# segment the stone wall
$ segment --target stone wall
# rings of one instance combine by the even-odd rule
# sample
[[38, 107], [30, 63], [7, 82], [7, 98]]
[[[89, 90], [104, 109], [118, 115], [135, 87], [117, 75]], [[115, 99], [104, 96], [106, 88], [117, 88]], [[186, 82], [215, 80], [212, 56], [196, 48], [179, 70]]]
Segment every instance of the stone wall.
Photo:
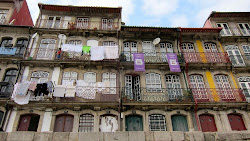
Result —
[[27, 132], [17, 131], [19, 132], [14, 132], [8, 133], [4, 132], [0, 133], [0, 140], [3, 141], [216, 141], [243, 141], [250, 140], [250, 133], [248, 132], [236, 132], [238, 131], [233, 132], [205, 133], [197, 131], [195, 132], [181, 132], [177, 131], [169, 132], [165, 131], [153, 132], [146, 132], [142, 131], [132, 132], [115, 132], [111, 133], [93, 132], [89, 133], [57, 132]]

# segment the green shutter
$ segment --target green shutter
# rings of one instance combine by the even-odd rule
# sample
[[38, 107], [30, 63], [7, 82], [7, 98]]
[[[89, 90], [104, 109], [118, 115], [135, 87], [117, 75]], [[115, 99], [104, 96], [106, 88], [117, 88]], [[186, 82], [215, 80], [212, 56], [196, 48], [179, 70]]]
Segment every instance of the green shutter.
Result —
[[130, 115], [132, 116], [127, 116], [126, 119], [126, 131], [143, 131], [143, 124], [142, 117], [137, 115]]
[[183, 132], [189, 131], [187, 121], [185, 116], [178, 115], [174, 115], [173, 117], [172, 115], [172, 119], [173, 131], [185, 131]]

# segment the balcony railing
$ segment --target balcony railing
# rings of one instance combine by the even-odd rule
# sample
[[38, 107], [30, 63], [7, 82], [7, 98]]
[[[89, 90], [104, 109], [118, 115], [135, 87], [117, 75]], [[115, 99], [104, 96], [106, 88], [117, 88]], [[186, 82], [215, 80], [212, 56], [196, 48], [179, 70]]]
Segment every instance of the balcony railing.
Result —
[[246, 101], [245, 95], [244, 95], [242, 90], [238, 89], [210, 89], [206, 88], [202, 89], [185, 89], [181, 88], [177, 89], [162, 88], [158, 89], [153, 89], [143, 88], [138, 88], [134, 89], [125, 87], [122, 90], [122, 98], [124, 102], [133, 102], [131, 101], [138, 102], [191, 102], [195, 100], [198, 102], [210, 102], [231, 101], [238, 101], [236, 102]]
[[250, 55], [229, 55], [229, 57], [232, 63], [233, 67], [243, 67], [250, 66]]
[[227, 54], [228, 53], [216, 52], [212, 53], [208, 52], [183, 52], [183, 55], [185, 59], [186, 63], [231, 63], [231, 62]]
[[[132, 62], [134, 61], [133, 57], [133, 53], [144, 53], [144, 59], [145, 63], [168, 63], [167, 54], [168, 53], [156, 52], [137, 52], [139, 51], [133, 52], [129, 52], [123, 51], [122, 53], [121, 51], [120, 60], [122, 62]], [[185, 61], [182, 55], [180, 54], [181, 55], [177, 55], [177, 56], [179, 63], [184, 63]]]
[[169, 89], [163, 88], [157, 89], [141, 88], [137, 88], [133, 89], [133, 88], [124, 87], [123, 89], [122, 87], [122, 98], [123, 102], [189, 102], [193, 101], [192, 98], [192, 94], [190, 90], [188, 89], [184, 89], [180, 88], [178, 89]]
[[16, 57], [23, 57], [25, 52], [25, 49], [27, 48], [23, 47], [0, 47], [0, 56], [3, 57], [9, 57], [7, 56]]
[[80, 29], [97, 30], [118, 30], [119, 28], [119, 22], [108, 23], [106, 24], [100, 22], [102, 21], [93, 21], [85, 22], [77, 21], [79, 22], [74, 21], [64, 20], [58, 20], [54, 21], [45, 19], [41, 19], [39, 23], [38, 27], [43, 28], [61, 29]]

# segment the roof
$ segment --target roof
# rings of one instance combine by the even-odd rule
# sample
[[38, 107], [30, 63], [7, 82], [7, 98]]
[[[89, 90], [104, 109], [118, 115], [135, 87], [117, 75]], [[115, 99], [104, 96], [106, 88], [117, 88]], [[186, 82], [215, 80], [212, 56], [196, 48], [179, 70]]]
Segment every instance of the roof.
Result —
[[212, 11], [208, 18], [208, 19], [212, 17], [214, 18], [221, 17], [250, 17], [250, 12], [220, 12]]
[[121, 13], [122, 7], [96, 7], [80, 6], [64, 5], [52, 5], [48, 4], [38, 3], [38, 5], [40, 9], [56, 11], [71, 11], [80, 12], [80, 11], [85, 12], [89, 12], [106, 13]]

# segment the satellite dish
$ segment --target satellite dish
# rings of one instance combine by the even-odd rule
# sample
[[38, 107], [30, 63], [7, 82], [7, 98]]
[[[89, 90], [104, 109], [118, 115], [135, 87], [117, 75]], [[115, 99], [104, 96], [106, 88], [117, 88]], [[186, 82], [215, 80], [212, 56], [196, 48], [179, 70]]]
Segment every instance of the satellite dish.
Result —
[[37, 32], [33, 34], [32, 37], [33, 38], [35, 38], [37, 36]]
[[160, 42], [161, 39], [158, 37], [159, 38], [155, 38], [153, 41], [153, 44], [156, 45]]
[[66, 39], [66, 35], [62, 34], [59, 34], [58, 37], [60, 39], [64, 39], [62, 40]]

